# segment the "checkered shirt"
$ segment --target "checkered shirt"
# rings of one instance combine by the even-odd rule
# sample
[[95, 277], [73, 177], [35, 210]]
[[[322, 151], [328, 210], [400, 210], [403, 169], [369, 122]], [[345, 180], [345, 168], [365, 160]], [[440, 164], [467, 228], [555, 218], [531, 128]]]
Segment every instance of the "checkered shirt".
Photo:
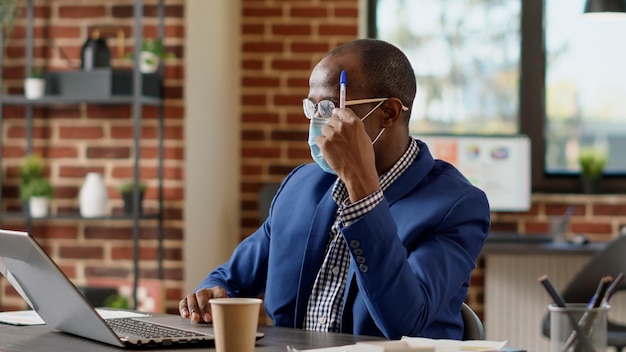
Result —
[[338, 205], [335, 222], [331, 225], [329, 242], [327, 245], [325, 258], [317, 274], [308, 302], [306, 315], [304, 323], [304, 329], [310, 330], [340, 332], [341, 316], [343, 306], [343, 295], [345, 290], [348, 270], [350, 262], [350, 253], [346, 242], [341, 234], [341, 228], [349, 225], [373, 209], [382, 201], [384, 196], [383, 192], [404, 172], [415, 159], [420, 151], [417, 141], [413, 140], [407, 150], [391, 169], [380, 177], [380, 189], [368, 196], [354, 203], [350, 204], [347, 190], [344, 183], [338, 178], [333, 187], [333, 198]]

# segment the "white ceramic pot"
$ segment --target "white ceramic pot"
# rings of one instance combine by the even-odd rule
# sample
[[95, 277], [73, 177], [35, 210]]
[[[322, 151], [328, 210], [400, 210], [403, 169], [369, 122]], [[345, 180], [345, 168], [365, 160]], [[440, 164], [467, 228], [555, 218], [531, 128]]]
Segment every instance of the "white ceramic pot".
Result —
[[29, 200], [29, 205], [30, 213], [31, 217], [36, 218], [40, 218], [48, 216], [49, 203], [49, 199], [46, 197], [31, 197]]
[[38, 99], [44, 96], [45, 90], [45, 80], [42, 78], [26, 78], [24, 82], [24, 94], [27, 99]]
[[140, 72], [145, 73], [153, 73], [157, 71], [159, 67], [160, 61], [159, 56], [151, 52], [144, 51], [140, 53]]
[[108, 191], [101, 175], [95, 172], [91, 172], [86, 175], [84, 183], [79, 192], [79, 209], [81, 217], [102, 217], [108, 215]]

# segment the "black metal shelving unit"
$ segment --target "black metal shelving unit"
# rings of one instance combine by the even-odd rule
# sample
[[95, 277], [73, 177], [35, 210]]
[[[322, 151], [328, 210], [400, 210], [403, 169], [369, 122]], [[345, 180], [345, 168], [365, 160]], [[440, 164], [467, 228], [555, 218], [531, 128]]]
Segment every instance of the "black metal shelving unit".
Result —
[[[27, 210], [20, 212], [8, 212], [0, 211], [0, 224], [5, 220], [25, 220], [27, 231], [31, 231], [33, 221], [73, 220], [80, 221], [109, 220], [132, 221], [133, 225], [133, 306], [137, 309], [137, 294], [140, 275], [139, 266], [139, 247], [140, 224], [141, 220], [157, 220], [158, 254], [157, 252], [158, 270], [158, 278], [163, 280], [163, 162], [164, 150], [163, 146], [164, 124], [163, 102], [161, 98], [143, 96], [142, 75], [139, 69], [139, 62], [143, 32], [142, 24], [143, 16], [143, 0], [135, 0], [133, 9], [134, 17], [134, 45], [133, 89], [132, 94], [127, 96], [116, 96], [97, 98], [76, 98], [68, 96], [47, 96], [34, 100], [30, 100], [21, 95], [0, 95], [0, 159], [2, 155], [2, 135], [3, 123], [2, 110], [4, 105], [17, 105], [25, 107], [26, 133], [26, 154], [32, 153], [33, 145], [33, 108], [63, 105], [92, 104], [119, 105], [131, 105], [132, 109], [134, 153], [133, 168], [134, 189], [133, 196], [135, 201], [133, 212], [129, 215], [123, 214], [92, 218], [84, 218], [77, 214], [55, 214], [42, 218], [35, 219], [31, 218]], [[142, 112], [142, 106], [158, 106], [158, 123], [157, 130], [158, 146], [157, 151], [158, 165], [157, 169], [158, 185], [158, 211], [154, 214], [144, 214], [139, 210], [140, 151]], [[26, 11], [26, 37], [25, 50], [26, 60], [25, 69], [28, 73], [33, 66], [33, 0], [27, 0]], [[159, 0], [157, 7], [157, 14], [158, 20], [157, 35], [162, 41], [164, 37], [164, 0]], [[163, 64], [159, 70], [159, 81], [163, 83]], [[0, 172], [0, 201], [2, 198], [2, 186], [3, 176]], [[0, 69], [3, 62], [3, 51], [0, 50]], [[0, 33], [0, 49], [4, 44], [1, 31]], [[3, 87], [2, 74], [0, 74], [0, 88]]]

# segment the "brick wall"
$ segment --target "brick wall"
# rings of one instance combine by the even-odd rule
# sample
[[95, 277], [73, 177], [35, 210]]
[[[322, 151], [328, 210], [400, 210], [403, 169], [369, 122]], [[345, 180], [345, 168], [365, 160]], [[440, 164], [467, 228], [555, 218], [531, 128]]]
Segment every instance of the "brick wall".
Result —
[[[310, 161], [307, 139], [308, 124], [301, 111], [301, 100], [308, 92], [308, 76], [315, 63], [330, 49], [357, 36], [358, 0], [242, 0], [242, 132], [241, 238], [245, 237], [259, 225], [257, 206], [258, 191], [264, 183], [278, 182], [296, 165]], [[47, 157], [51, 179], [58, 188], [53, 211], [75, 210], [77, 193], [86, 172], [94, 170], [105, 174], [113, 209], [122, 206], [114, 187], [131, 174], [132, 154], [130, 108], [122, 106], [97, 106], [89, 105], [36, 109], [35, 147]], [[183, 110], [184, 0], [167, 0], [166, 45], [178, 57], [166, 61], [165, 117], [166, 121], [165, 195], [166, 275], [165, 285], [168, 310], [175, 311], [182, 293], [182, 221], [184, 148], [182, 140]], [[82, 221], [36, 222], [36, 235], [68, 275], [80, 281], [89, 276], [101, 276], [130, 278], [131, 223]], [[36, 1], [36, 64], [52, 69], [68, 69], [57, 47], [48, 44], [51, 37], [75, 63], [79, 58], [81, 46], [91, 26], [102, 23], [122, 26], [128, 38], [132, 36], [132, 0], [93, 0], [88, 2], [77, 0]], [[607, 240], [616, 236], [626, 223], [626, 197], [616, 196], [548, 195], [533, 195], [533, 207], [528, 213], [493, 213], [494, 229], [525, 232], [546, 232], [549, 216], [562, 214], [571, 202], [578, 205], [570, 231], [590, 234], [593, 240]], [[5, 178], [3, 208], [18, 207], [16, 168], [24, 154], [23, 109], [4, 106], [5, 120], [3, 127], [3, 171]], [[7, 57], [4, 67], [5, 91], [20, 95], [24, 68], [24, 21], [20, 19], [6, 48]], [[148, 206], [156, 208], [155, 169], [155, 109], [146, 107], [142, 143], [142, 177], [149, 182]], [[154, 224], [142, 222], [142, 277], [154, 277]], [[469, 295], [469, 303], [482, 315], [483, 271], [480, 263], [474, 274]], [[0, 302], [2, 309], [23, 308], [23, 304], [6, 282], [0, 280]], [[146, 0], [144, 36], [154, 36], [156, 29], [153, 1]], [[114, 56], [113, 66], [126, 68], [130, 63]], [[126, 51], [131, 51], [133, 42], [128, 39]], [[112, 37], [108, 42], [112, 49], [116, 45]], [[20, 223], [9, 223], [13, 227], [19, 227]]]
[[[45, 158], [47, 172], [56, 190], [51, 209], [53, 213], [77, 213], [77, 195], [87, 172], [102, 173], [108, 189], [110, 210], [114, 213], [121, 212], [122, 202], [117, 186], [132, 177], [135, 151], [132, 135], [131, 107], [126, 105], [63, 105], [34, 108], [33, 151]], [[184, 167], [183, 116], [184, 0], [168, 0], [166, 5], [165, 32], [165, 47], [177, 57], [165, 61], [164, 114], [165, 123], [164, 144], [164, 270], [163, 293], [167, 300], [166, 305], [176, 310], [178, 299], [182, 296], [183, 200], [183, 171]], [[114, 26], [122, 29], [126, 37], [124, 51], [129, 54], [134, 48], [133, 0], [34, 0], [34, 65], [48, 71], [73, 70], [79, 68], [81, 48], [89, 33], [97, 26]], [[68, 276], [79, 285], [92, 278], [113, 278], [132, 281], [132, 221], [116, 221], [36, 220], [33, 234]], [[17, 169], [26, 154], [25, 107], [4, 105], [3, 110], [2, 141], [3, 211], [19, 209]], [[141, 177], [148, 185], [145, 206], [148, 211], [156, 211], [158, 206], [157, 153], [157, 108], [143, 107], [141, 150]], [[2, 94], [22, 94], [22, 82], [25, 71], [25, 13], [23, 10], [9, 38], [5, 38]], [[141, 277], [154, 279], [157, 275], [156, 251], [157, 245], [156, 220], [141, 221], [140, 241]], [[0, 280], [0, 309], [24, 309], [24, 303], [5, 280]], [[145, 0], [143, 33], [145, 38], [157, 36], [156, 0]], [[131, 69], [132, 60], [117, 55], [117, 40], [114, 33], [105, 35], [112, 57], [111, 64], [114, 69]], [[2, 228], [25, 229], [25, 222], [4, 219]]]
[[302, 112], [302, 99], [308, 95], [308, 77], [312, 68], [327, 51], [340, 44], [355, 39], [357, 35], [357, 0], [333, 1], [326, 0], [294, 1], [267, 0], [263, 1], [244, 0], [242, 23], [242, 161], [242, 203], [241, 236], [245, 237], [258, 226], [257, 197], [259, 189], [264, 183], [280, 181], [294, 166], [311, 161], [307, 140], [308, 132], [308, 122]]

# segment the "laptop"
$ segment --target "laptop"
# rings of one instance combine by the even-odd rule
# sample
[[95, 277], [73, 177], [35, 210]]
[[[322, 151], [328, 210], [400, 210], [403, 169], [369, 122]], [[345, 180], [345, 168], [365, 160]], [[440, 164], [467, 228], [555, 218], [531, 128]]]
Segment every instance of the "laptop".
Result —
[[[16, 231], [0, 230], [0, 272], [38, 314], [48, 326], [74, 335], [120, 347], [159, 347], [170, 345], [195, 347], [205, 344], [213, 345], [214, 341], [212, 324], [196, 324], [177, 315], [165, 315], [116, 318], [114, 314], [112, 318], [103, 318], [28, 233]], [[262, 338], [264, 333], [257, 332], [257, 339]]]

